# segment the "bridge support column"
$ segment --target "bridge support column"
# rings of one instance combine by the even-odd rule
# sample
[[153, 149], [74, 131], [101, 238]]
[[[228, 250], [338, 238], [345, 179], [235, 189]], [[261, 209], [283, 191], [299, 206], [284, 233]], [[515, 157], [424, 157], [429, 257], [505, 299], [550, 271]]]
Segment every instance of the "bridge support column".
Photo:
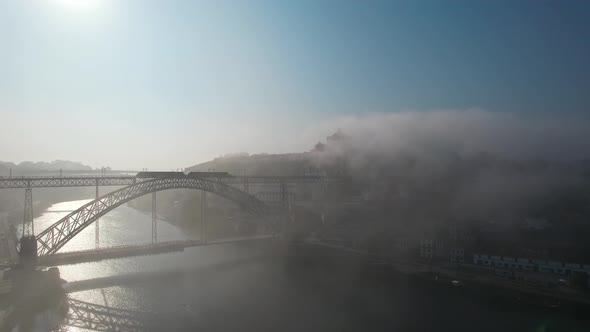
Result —
[[152, 195], [152, 244], [155, 245], [157, 244], [157, 207], [156, 192], [153, 192]]
[[32, 188], [25, 188], [25, 199], [23, 219], [23, 237], [28, 236], [34, 236], [33, 209], [32, 192]]
[[19, 242], [18, 252], [19, 254], [20, 262], [30, 268], [37, 258], [37, 241], [34, 230], [33, 212], [32, 189], [29, 182], [29, 186], [25, 190], [25, 199], [23, 221], [23, 234]]
[[[100, 246], [100, 242], [99, 240], [100, 238], [99, 234], [100, 224], [99, 219], [98, 218], [95, 222], [95, 246], [97, 250]], [[99, 195], [99, 186], [98, 179], [96, 179], [96, 185], [95, 198], [98, 199]]]
[[201, 202], [200, 206], [201, 218], [201, 239], [202, 243], [207, 241], [206, 233], [207, 233], [206, 212], [207, 207], [206, 196], [207, 192], [203, 190], [201, 190]]
[[243, 185], [243, 190], [244, 192], [249, 193], [249, 183], [248, 178], [245, 178]]
[[283, 180], [281, 180], [280, 183], [281, 202], [282, 209], [287, 207], [287, 202], [288, 198], [287, 193], [287, 189], [286, 182]]

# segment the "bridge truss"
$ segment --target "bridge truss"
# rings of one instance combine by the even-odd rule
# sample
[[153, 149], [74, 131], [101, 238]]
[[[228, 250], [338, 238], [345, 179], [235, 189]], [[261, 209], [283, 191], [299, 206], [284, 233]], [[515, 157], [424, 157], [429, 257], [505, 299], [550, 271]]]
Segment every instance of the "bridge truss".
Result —
[[39, 176], [37, 177], [10, 177], [0, 178], [0, 189], [38, 188], [69, 187], [81, 187], [104, 186], [125, 186], [133, 184], [138, 180], [136, 177], [130, 176], [101, 176], [97, 177], [79, 176], [53, 177]]
[[144, 195], [170, 189], [195, 189], [213, 193], [230, 200], [252, 213], [263, 217], [269, 213], [269, 207], [264, 203], [253, 196], [225, 183], [201, 178], [162, 178], [139, 182], [112, 192], [86, 204], [55, 223], [37, 236], [37, 254], [41, 256], [55, 253], [80, 232], [99, 218], [115, 208], [127, 202]]
[[[0, 177], [0, 189], [50, 188], [69, 187], [115, 186], [126, 186], [135, 184], [139, 182], [152, 180], [149, 178], [138, 178], [134, 176], [65, 176], [61, 177], [45, 176], [33, 176], [29, 177]], [[272, 184], [295, 183], [323, 183], [342, 182], [345, 178], [338, 177], [316, 176], [228, 176], [224, 177], [201, 177], [204, 179], [212, 180], [228, 184]]]

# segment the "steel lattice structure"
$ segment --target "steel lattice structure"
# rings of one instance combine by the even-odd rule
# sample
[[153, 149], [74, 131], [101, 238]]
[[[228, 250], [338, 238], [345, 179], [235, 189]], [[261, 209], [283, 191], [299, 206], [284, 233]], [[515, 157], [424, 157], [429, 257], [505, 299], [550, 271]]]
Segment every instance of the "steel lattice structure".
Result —
[[33, 212], [33, 211], [32, 188], [26, 188], [25, 191], [25, 201], [23, 221], [23, 236], [29, 236], [34, 235]]
[[230, 200], [256, 215], [265, 216], [269, 211], [269, 207], [264, 203], [253, 196], [220, 181], [214, 181], [202, 178], [164, 178], [138, 182], [134, 184], [112, 192], [86, 204], [55, 223], [37, 236], [38, 245], [37, 250], [39, 256], [55, 253], [80, 232], [99, 218], [115, 208], [138, 197], [155, 192], [172, 189], [197, 189], [215, 194]]
[[69, 308], [65, 324], [66, 326], [98, 331], [114, 331], [129, 332], [134, 331], [157, 330], [159, 325], [162, 328], [164, 324], [163, 320], [153, 313], [143, 312], [114, 308], [72, 299], [68, 299]]
[[[79, 187], [102, 186], [125, 186], [132, 185], [139, 182], [151, 180], [144, 178], [138, 178], [134, 176], [75, 176], [53, 177], [38, 176], [34, 177], [0, 177], [0, 189], [46, 188], [57, 187]], [[250, 184], [273, 184], [296, 183], [326, 183], [344, 182], [347, 178], [339, 177], [313, 176], [228, 176], [219, 178], [211, 177], [202, 177], [206, 179], [218, 181], [229, 184], [242, 184], [245, 190]]]
[[65, 187], [78, 187], [101, 186], [124, 186], [136, 183], [139, 179], [132, 176], [115, 176], [93, 177], [84, 176], [68, 177], [47, 177], [39, 176], [37, 177], [16, 177], [0, 178], [0, 189], [36, 188]]

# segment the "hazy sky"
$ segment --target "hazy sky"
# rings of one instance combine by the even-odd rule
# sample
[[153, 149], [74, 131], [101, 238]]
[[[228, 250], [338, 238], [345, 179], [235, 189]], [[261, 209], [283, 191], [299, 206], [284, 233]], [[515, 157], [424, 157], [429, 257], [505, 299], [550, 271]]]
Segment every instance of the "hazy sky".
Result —
[[590, 99], [590, 1], [493, 0], [437, 1], [311, 1], [81, 0], [0, 0], [0, 160], [8, 161], [70, 159], [98, 167], [167, 169], [188, 166], [229, 152], [279, 152], [308, 150], [316, 141], [330, 134], [332, 120], [345, 117], [388, 112], [479, 109], [516, 115], [521, 118], [544, 116], [586, 119]]

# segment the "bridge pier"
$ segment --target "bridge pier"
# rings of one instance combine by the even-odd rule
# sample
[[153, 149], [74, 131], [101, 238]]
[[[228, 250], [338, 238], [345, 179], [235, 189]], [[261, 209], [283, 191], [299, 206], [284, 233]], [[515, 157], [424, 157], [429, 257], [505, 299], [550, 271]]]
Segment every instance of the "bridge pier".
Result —
[[207, 204], [206, 199], [206, 195], [207, 191], [201, 190], [201, 202], [200, 206], [201, 218], [201, 241], [206, 243], [207, 239], [206, 234], [207, 230], [206, 215]]
[[249, 183], [248, 178], [245, 178], [244, 180], [243, 187], [243, 191], [249, 194]]
[[37, 260], [37, 240], [34, 233], [33, 210], [32, 189], [30, 186], [25, 189], [25, 199], [23, 219], [23, 226], [22, 236], [19, 242], [19, 249], [18, 251], [21, 264], [29, 267]]
[[156, 245], [157, 243], [157, 209], [156, 192], [153, 192], [152, 195], [152, 245]]
[[287, 189], [286, 182], [283, 180], [281, 180], [280, 183], [280, 184], [281, 204], [282, 208], [286, 208], [287, 204], [287, 200], [288, 198], [287, 193]]
[[32, 188], [25, 188], [25, 199], [23, 219], [23, 230], [22, 237], [29, 236], [34, 236], [33, 210], [32, 192]]
[[[100, 245], [99, 238], [100, 240], [99, 232], [100, 226], [99, 219], [97, 219], [95, 223], [95, 246], [97, 250], [100, 246]], [[99, 181], [97, 177], [96, 181], [96, 185], [95, 198], [98, 199], [99, 195]]]

